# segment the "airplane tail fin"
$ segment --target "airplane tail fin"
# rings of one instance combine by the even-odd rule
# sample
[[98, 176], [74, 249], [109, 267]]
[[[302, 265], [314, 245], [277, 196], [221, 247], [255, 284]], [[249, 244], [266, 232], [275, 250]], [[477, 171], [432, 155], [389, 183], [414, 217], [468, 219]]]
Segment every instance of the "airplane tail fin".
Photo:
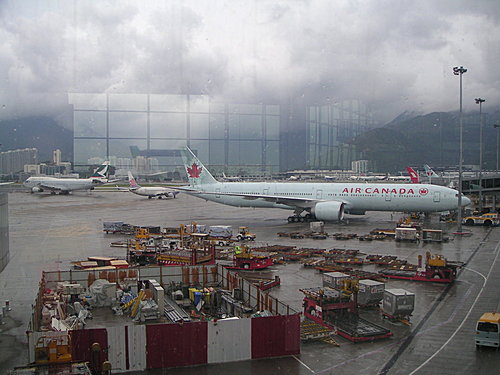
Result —
[[219, 182], [214, 178], [203, 164], [199, 160], [187, 146], [185, 149], [181, 150], [181, 153], [189, 183], [191, 187], [200, 185], [213, 184], [218, 184]]
[[109, 172], [110, 166], [108, 161], [106, 161], [101, 165], [99, 166], [91, 176], [91, 178], [107, 179], [109, 176]]
[[424, 165], [424, 168], [427, 176], [430, 177], [439, 177], [428, 165]]
[[130, 171], [128, 171], [129, 188], [134, 189], [140, 188], [140, 187], [139, 183], [138, 185], [135, 179]]
[[417, 185], [420, 181], [419, 176], [416, 171], [412, 168], [411, 167], [407, 167], [407, 170], [409, 174], [411, 179], [411, 183], [416, 183]]

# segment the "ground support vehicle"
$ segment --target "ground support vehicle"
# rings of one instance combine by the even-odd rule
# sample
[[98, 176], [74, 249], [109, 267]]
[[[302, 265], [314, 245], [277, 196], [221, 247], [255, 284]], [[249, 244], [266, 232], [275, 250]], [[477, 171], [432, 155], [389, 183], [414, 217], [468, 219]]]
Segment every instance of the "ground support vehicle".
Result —
[[471, 225], [469, 226], [475, 225], [492, 226], [496, 226], [500, 225], [500, 218], [499, 214], [493, 213], [488, 213], [481, 215], [477, 215], [467, 216], [463, 218], [462, 223], [462, 224], [467, 225]]
[[498, 349], [500, 346], [500, 313], [492, 312], [490, 313], [484, 313], [480, 318], [477, 323], [476, 328], [476, 335], [475, 340], [477, 349], [480, 349], [480, 347], [485, 346], [494, 347]]
[[419, 265], [415, 267], [416, 270], [396, 268], [387, 269], [380, 271], [380, 274], [387, 278], [400, 279], [414, 281], [425, 281], [446, 283], [450, 283], [454, 281], [457, 275], [457, 269], [463, 266], [464, 262], [455, 262], [446, 260], [442, 255], [432, 255], [429, 251], [426, 254], [426, 262], [425, 267], [422, 267], [422, 257], [419, 255]]
[[315, 288], [299, 289], [305, 296], [303, 302], [303, 312], [305, 317], [325, 327], [332, 329], [339, 335], [353, 342], [358, 342], [371, 341], [390, 337], [392, 334], [390, 330], [370, 322], [362, 318], [357, 314], [356, 299], [353, 293], [348, 293], [332, 288], [325, 287], [323, 288]]
[[248, 228], [249, 227], [245, 227], [241, 226], [243, 227], [239, 227], [238, 233], [236, 236], [237, 241], [251, 240], [251, 241], [255, 240], [256, 236], [255, 234], [250, 232]]
[[122, 234], [129, 235], [134, 234], [135, 229], [132, 225], [125, 223], [121, 221], [117, 221], [115, 222], [103, 222], [103, 231], [107, 234], [111, 233], [114, 234]]
[[235, 246], [235, 253], [233, 259], [233, 265], [225, 266], [227, 269], [240, 270], [258, 270], [266, 268], [273, 265], [273, 260], [271, 257], [263, 255], [256, 255], [249, 250], [246, 246]]

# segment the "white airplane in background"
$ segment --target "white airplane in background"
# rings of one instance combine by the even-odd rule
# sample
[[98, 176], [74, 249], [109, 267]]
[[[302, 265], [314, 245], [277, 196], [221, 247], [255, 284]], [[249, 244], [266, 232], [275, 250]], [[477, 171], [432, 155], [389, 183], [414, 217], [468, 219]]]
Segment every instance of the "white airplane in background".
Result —
[[[458, 209], [458, 191], [449, 188], [435, 185], [423, 184], [360, 183], [302, 183], [270, 182], [218, 182], [209, 172], [187, 146], [182, 152], [183, 159], [190, 186], [176, 189], [181, 190], [200, 198], [232, 206], [243, 207], [281, 208], [295, 211], [293, 215], [288, 218], [288, 222], [300, 222], [312, 220], [335, 221], [343, 220], [344, 213], [361, 215], [368, 211], [427, 212], [437, 212]], [[470, 199], [462, 196], [462, 206], [470, 204]]]
[[224, 181], [231, 182], [235, 182], [242, 181], [242, 179], [240, 177], [236, 176], [226, 176], [224, 172], [222, 173]]
[[179, 191], [172, 191], [172, 189], [163, 187], [143, 187], [138, 184], [130, 171], [128, 171], [129, 184], [129, 188], [127, 190], [135, 194], [148, 197], [148, 199], [153, 199], [151, 198], [156, 197], [159, 199], [171, 197], [175, 198]]
[[428, 165], [424, 165], [424, 167], [426, 175], [429, 179], [429, 184], [430, 184], [433, 177], [439, 177]]
[[105, 161], [102, 165], [97, 168], [92, 176], [88, 178], [65, 178], [41, 176], [29, 177], [22, 185], [31, 189], [31, 193], [42, 192], [46, 190], [50, 191], [52, 195], [58, 193], [61, 195], [67, 195], [69, 192], [77, 190], [94, 190], [94, 187], [108, 183], [115, 182], [115, 180], [111, 181], [108, 179], [109, 171], [109, 162]]

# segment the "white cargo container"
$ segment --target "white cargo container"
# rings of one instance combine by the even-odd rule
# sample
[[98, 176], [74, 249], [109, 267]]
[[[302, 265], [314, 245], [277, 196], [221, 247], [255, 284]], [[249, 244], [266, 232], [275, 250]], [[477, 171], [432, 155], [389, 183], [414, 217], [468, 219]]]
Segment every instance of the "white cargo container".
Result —
[[398, 241], [405, 241], [414, 242], [418, 241], [419, 237], [418, 236], [418, 232], [416, 228], [397, 227], [395, 231], [395, 240]]
[[407, 291], [403, 289], [386, 289], [384, 293], [383, 303], [382, 310], [384, 314], [393, 317], [406, 317], [410, 316], [414, 309], [415, 301], [415, 294], [411, 292]]
[[221, 225], [217, 225], [215, 226], [209, 226], [208, 229], [208, 233], [210, 237], [217, 238], [221, 238], [228, 239], [232, 237], [233, 233], [232, 228], [231, 226]]
[[338, 272], [330, 272], [328, 273], [324, 273], [323, 276], [323, 286], [340, 289], [343, 285], [342, 284], [343, 280], [346, 280], [351, 278], [350, 276], [344, 273]]
[[320, 233], [324, 233], [324, 222], [322, 221], [318, 221], [316, 222], [311, 222], [310, 225], [310, 230], [314, 232]]
[[357, 300], [358, 304], [362, 306], [371, 305], [378, 305], [382, 300], [384, 296], [385, 283], [369, 279], [364, 279], [359, 281], [358, 286], [358, 293]]

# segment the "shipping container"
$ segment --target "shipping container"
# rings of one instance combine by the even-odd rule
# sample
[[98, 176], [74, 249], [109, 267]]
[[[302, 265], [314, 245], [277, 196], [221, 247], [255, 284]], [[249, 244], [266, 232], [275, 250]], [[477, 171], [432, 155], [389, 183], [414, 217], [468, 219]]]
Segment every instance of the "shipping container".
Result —
[[215, 238], [220, 238], [227, 239], [231, 238], [233, 234], [232, 227], [230, 226], [220, 225], [216, 225], [218, 226], [209, 226], [208, 229], [208, 233], [210, 237]]
[[344, 286], [342, 285], [343, 280], [346, 280], [351, 278], [350, 276], [344, 273], [340, 272], [330, 272], [328, 273], [324, 273], [323, 276], [323, 286], [334, 288], [338, 288], [340, 289]]
[[414, 309], [415, 301], [415, 294], [411, 292], [407, 291], [403, 289], [385, 289], [384, 293], [383, 304], [382, 309], [384, 314], [394, 317], [403, 317], [410, 316]]
[[371, 305], [378, 305], [382, 300], [384, 296], [385, 283], [369, 279], [364, 279], [359, 281], [358, 286], [358, 295], [357, 300], [358, 304], [362, 306]]

